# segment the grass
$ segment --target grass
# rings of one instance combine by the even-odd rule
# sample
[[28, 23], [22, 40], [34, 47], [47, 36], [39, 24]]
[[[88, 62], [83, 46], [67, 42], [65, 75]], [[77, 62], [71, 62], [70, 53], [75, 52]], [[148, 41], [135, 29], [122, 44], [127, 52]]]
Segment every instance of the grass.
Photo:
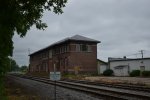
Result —
[[33, 72], [31, 73], [26, 73], [27, 75], [31, 75], [40, 77], [44, 77], [49, 78], [49, 73], [47, 72]]
[[[77, 74], [66, 73], [65, 74], [61, 74], [61, 79], [81, 79], [79, 80], [86, 78], [84, 77], [97, 76], [99, 75], [95, 74], [79, 74], [75, 75]], [[25, 74], [39, 77], [44, 77], [49, 78], [50, 77], [48, 72], [33, 72], [31, 73], [27, 73]]]
[[80, 80], [85, 79], [85, 77], [95, 76], [96, 75], [88, 74], [76, 74], [78, 75], [74, 74], [63, 74], [62, 77], [62, 79], [73, 79]]

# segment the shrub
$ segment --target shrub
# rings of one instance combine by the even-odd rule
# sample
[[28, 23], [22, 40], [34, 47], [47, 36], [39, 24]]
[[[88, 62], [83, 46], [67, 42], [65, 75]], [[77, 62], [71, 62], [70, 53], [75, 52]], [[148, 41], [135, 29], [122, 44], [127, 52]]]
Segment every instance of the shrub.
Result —
[[131, 77], [140, 76], [140, 70], [133, 70], [130, 74]]
[[143, 71], [142, 73], [142, 77], [143, 76], [147, 77], [150, 76], [150, 71]]
[[110, 69], [106, 69], [103, 73], [104, 76], [112, 76], [114, 72], [112, 72], [114, 71]]

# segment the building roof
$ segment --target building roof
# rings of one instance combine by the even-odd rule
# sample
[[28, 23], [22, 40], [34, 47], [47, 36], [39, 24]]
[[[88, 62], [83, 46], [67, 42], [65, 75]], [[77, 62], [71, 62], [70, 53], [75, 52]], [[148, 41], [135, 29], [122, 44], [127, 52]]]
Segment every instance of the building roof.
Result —
[[64, 38], [66, 39], [63, 39], [50, 45], [35, 52], [29, 55], [30, 56], [34, 54], [49, 48], [56, 45], [61, 44], [65, 42], [72, 41], [82, 41], [89, 42], [100, 43], [100, 41], [89, 38], [79, 35], [73, 35], [75, 36]]
[[102, 60], [98, 59], [96, 60], [102, 63], [107, 65], [108, 63]]
[[139, 60], [150, 60], [149, 56], [148, 58], [108, 58], [108, 62], [112, 62], [121, 61], [126, 61]]
[[86, 41], [99, 43], [101, 42], [90, 38], [89, 38], [79, 35], [75, 35], [69, 38], [71, 40], [82, 41]]

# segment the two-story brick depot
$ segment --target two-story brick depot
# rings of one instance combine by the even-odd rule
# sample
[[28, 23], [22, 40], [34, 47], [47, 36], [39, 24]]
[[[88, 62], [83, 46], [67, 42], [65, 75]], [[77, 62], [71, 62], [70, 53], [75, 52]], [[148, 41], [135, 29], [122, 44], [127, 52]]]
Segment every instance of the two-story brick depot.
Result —
[[82, 36], [78, 35], [74, 35], [76, 36], [69, 37], [52, 44], [29, 55], [30, 57], [30, 61], [29, 72], [49, 72], [54, 71], [54, 65], [56, 68], [56, 70], [61, 72], [62, 73], [94, 73], [96, 72], [97, 74], [97, 44], [101, 42], [99, 41]]

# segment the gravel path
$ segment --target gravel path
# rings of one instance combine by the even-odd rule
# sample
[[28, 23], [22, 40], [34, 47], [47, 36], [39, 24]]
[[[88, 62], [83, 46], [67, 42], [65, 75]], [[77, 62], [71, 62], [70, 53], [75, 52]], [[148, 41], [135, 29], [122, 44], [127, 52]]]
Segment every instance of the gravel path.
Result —
[[[54, 86], [52, 85], [39, 82], [33, 80], [25, 79], [17, 77], [12, 77], [14, 78], [8, 78], [17, 84], [21, 87], [26, 91], [32, 94], [32, 95], [36, 95], [36, 96], [40, 97], [41, 100], [54, 100]], [[100, 100], [100, 98], [97, 98], [91, 95], [85, 93], [72, 90], [68, 89], [67, 89], [60, 87], [57, 86], [56, 93], [57, 93], [56, 96], [57, 99], [55, 100]]]

